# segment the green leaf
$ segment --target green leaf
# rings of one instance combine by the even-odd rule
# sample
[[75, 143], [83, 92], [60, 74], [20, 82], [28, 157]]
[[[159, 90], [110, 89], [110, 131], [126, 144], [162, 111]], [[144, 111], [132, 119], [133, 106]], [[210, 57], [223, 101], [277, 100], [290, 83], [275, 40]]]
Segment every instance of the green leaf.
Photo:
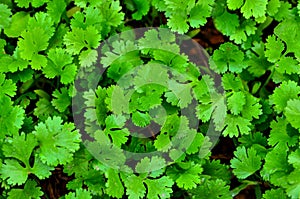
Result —
[[0, 32], [3, 28], [4, 29], [10, 25], [11, 21], [11, 17], [10, 17], [12, 14], [11, 9], [9, 9], [7, 5], [0, 3]]
[[122, 197], [124, 194], [124, 188], [121, 182], [118, 172], [117, 173], [114, 169], [110, 169], [105, 173], [107, 180], [108, 178], [106, 185], [107, 189], [106, 190], [108, 195], [112, 197], [118, 198], [122, 198]]
[[299, 169], [300, 167], [300, 149], [297, 149], [297, 150], [291, 153], [288, 157], [288, 162], [293, 165], [294, 168]]
[[[222, 15], [216, 16], [215, 20], [214, 20], [216, 28], [224, 34], [228, 36], [235, 34], [236, 30], [239, 26], [240, 23], [238, 15], [229, 13], [230, 12], [225, 11], [224, 12]], [[224, 23], [224, 21], [227, 21], [227, 23]]]
[[269, 97], [271, 106], [272, 105], [276, 105], [274, 106], [274, 110], [278, 113], [281, 113], [285, 108], [287, 106], [287, 102], [291, 99], [297, 99], [299, 94], [300, 94], [300, 86], [298, 86], [296, 82], [289, 80], [290, 81], [285, 81], [278, 87], [276, 87], [272, 95]]
[[50, 1], [47, 5], [47, 10], [49, 15], [56, 24], [61, 20], [61, 15], [62, 17], [63, 12], [67, 11], [66, 10], [67, 5], [65, 1], [57, 0], [52, 0], [54, 1]]
[[287, 105], [284, 110], [284, 113], [286, 117], [288, 122], [295, 128], [300, 129], [300, 99], [292, 99], [288, 101], [287, 100]]
[[32, 30], [37, 27], [42, 28], [45, 34], [49, 39], [54, 35], [55, 29], [53, 20], [51, 18], [48, 13], [40, 12], [36, 12], [38, 13], [35, 13], [34, 17], [29, 18], [29, 20], [27, 25], [27, 29], [28, 31]]
[[13, 106], [13, 103], [8, 96], [1, 96], [0, 94], [0, 105], [1, 103], [0, 110], [0, 139], [2, 139], [8, 135], [10, 135], [17, 134], [21, 128], [23, 124], [23, 121], [25, 117], [25, 110], [18, 106]]
[[[225, 119], [224, 126], [226, 126], [225, 130], [223, 131], [223, 135], [226, 136], [233, 137], [237, 137], [240, 135], [245, 134], [249, 134], [250, 130], [250, 124], [251, 126], [250, 120], [244, 118], [239, 116], [236, 116], [228, 114]], [[221, 130], [220, 127], [219, 129]]]
[[[35, 135], [30, 134], [26, 136], [23, 132], [20, 136], [14, 136], [13, 139], [10, 139], [10, 143], [5, 143], [7, 144], [3, 145], [3, 154], [7, 157], [15, 158], [27, 164], [34, 148], [39, 144], [34, 136]], [[29, 145], [25, 147], [21, 147], [25, 142]]]
[[144, 179], [143, 176], [137, 176], [133, 174], [132, 174], [124, 179], [124, 183], [126, 188], [126, 194], [128, 197], [128, 199], [139, 199], [144, 197], [146, 193], [146, 188], [143, 183]]
[[278, 13], [280, 5], [280, 0], [271, 0], [268, 2], [267, 8], [267, 12], [270, 16], [274, 16], [277, 12]]
[[243, 6], [241, 7], [241, 11], [246, 19], [248, 19], [252, 16], [256, 18], [258, 18], [264, 16], [266, 12], [266, 8], [268, 1], [266, 0], [245, 0], [245, 2]]
[[187, 148], [186, 153], [190, 155], [191, 154], [195, 154], [199, 152], [204, 141], [206, 141], [204, 136], [202, 135], [204, 134], [198, 133], [197, 133], [193, 139], [193, 140], [189, 147]]
[[162, 133], [157, 136], [155, 142], [154, 140], [154, 145], [157, 150], [165, 152], [169, 150], [172, 144], [171, 142], [170, 135], [166, 132], [164, 133]]
[[238, 115], [243, 109], [243, 107], [246, 103], [246, 99], [244, 93], [240, 91], [238, 92], [233, 92], [233, 94], [229, 97], [227, 101], [228, 107], [234, 115]]
[[52, 48], [48, 53], [48, 61], [47, 66], [42, 69], [45, 76], [49, 78], [53, 78], [57, 76], [61, 76], [60, 80], [63, 84], [67, 84], [72, 82], [74, 81], [77, 70], [77, 66], [73, 63], [73, 59], [71, 55], [67, 53], [64, 49], [58, 48], [54, 49]]
[[295, 74], [300, 74], [299, 66], [299, 62], [295, 59], [292, 57], [281, 57], [281, 59], [275, 64], [276, 68], [275, 68], [277, 72], [281, 73], [282, 74], [290, 74], [288, 75]]
[[77, 28], [75, 27], [69, 32], [65, 35], [63, 39], [65, 44], [66, 44], [66, 51], [71, 54], [76, 55], [80, 54], [81, 50], [86, 47], [86, 48], [90, 49], [91, 48], [97, 48], [99, 44], [101, 37], [99, 33], [93, 26], [89, 26], [85, 30], [81, 28]]
[[[6, 157], [17, 158], [15, 159], [6, 159], [3, 164], [0, 172], [2, 179], [7, 179], [7, 182], [12, 185], [20, 185], [24, 183], [27, 179], [29, 174], [34, 173], [38, 178], [43, 179], [50, 176], [52, 168], [44, 164], [36, 157], [34, 158], [33, 167], [31, 165], [29, 161], [34, 148], [38, 145], [37, 141], [33, 134], [30, 134], [26, 136], [23, 132], [20, 136], [14, 136], [9, 143], [4, 144], [4, 152]], [[21, 165], [19, 161], [21, 161], [25, 166]]]
[[300, 184], [299, 180], [300, 174], [299, 170], [293, 170], [295, 171], [291, 172], [288, 178], [288, 185], [286, 190], [288, 197], [289, 195], [292, 199], [296, 199], [300, 197]]
[[19, 37], [24, 30], [26, 29], [30, 16], [28, 13], [24, 12], [17, 12], [12, 16], [11, 25], [6, 28], [5, 28], [4, 32], [7, 36], [12, 37]]
[[146, 179], [145, 182], [147, 186], [148, 191], [147, 198], [160, 199], [158, 198], [165, 199], [170, 198], [171, 195], [169, 195], [173, 192], [171, 188], [174, 183], [169, 177], [165, 176], [162, 177], [157, 179], [152, 180], [150, 179]]
[[124, 116], [120, 115], [120, 116], [113, 115], [109, 115], [105, 120], [106, 127], [104, 131], [105, 135], [110, 135], [112, 142], [115, 146], [119, 147], [123, 144], [127, 142], [129, 134], [130, 134], [129, 130], [127, 128], [123, 128], [124, 125], [126, 120]]
[[243, 72], [241, 71], [247, 67], [247, 66], [245, 62], [243, 62], [244, 58], [244, 54], [242, 51], [241, 52], [237, 46], [231, 43], [228, 42], [221, 45], [218, 50], [215, 50], [213, 55], [212, 58], [215, 64], [211, 65], [212, 69], [213, 69], [219, 73], [224, 73], [228, 70], [232, 72], [236, 72], [238, 73]]
[[81, 140], [79, 132], [75, 128], [74, 124], [70, 123], [66, 123], [62, 124], [63, 120], [59, 117], [54, 116], [53, 118], [48, 118], [44, 123], [40, 122], [39, 124], [35, 126], [35, 130], [33, 133], [37, 138], [40, 145], [38, 155], [44, 163], [55, 166], [58, 164], [64, 164], [71, 161], [74, 152], [79, 149], [79, 144]]
[[136, 20], [141, 20], [143, 16], [144, 16], [149, 12], [150, 8], [150, 2], [147, 0], [126, 0], [125, 3], [128, 9], [135, 12], [132, 14], [132, 18]]
[[203, 171], [203, 169], [199, 164], [183, 163], [184, 164], [190, 164], [188, 168], [183, 170], [184, 169], [179, 169], [175, 167], [170, 167], [167, 171], [167, 176], [170, 176], [176, 183], [178, 187], [183, 189], [186, 190], [190, 189], [195, 188], [198, 186], [201, 181], [200, 179], [200, 175]]
[[88, 67], [94, 64], [97, 60], [98, 54], [96, 50], [93, 50], [89, 49], [87, 50], [82, 52], [79, 57], [79, 62], [82, 67]]
[[51, 102], [54, 107], [61, 112], [64, 112], [71, 104], [71, 97], [69, 95], [69, 90], [67, 88], [63, 87], [60, 90], [60, 92], [57, 88], [52, 94], [52, 95], [54, 98]]
[[33, 114], [39, 118], [39, 119], [43, 121], [47, 119], [49, 116], [58, 115], [58, 113], [55, 108], [48, 99], [44, 98], [40, 98], [37, 102], [36, 104], [36, 108], [34, 110]]
[[170, 91], [165, 93], [165, 97], [167, 98], [167, 102], [171, 103], [173, 105], [183, 108], [187, 107], [192, 101], [191, 89], [191, 85], [189, 84], [182, 84], [174, 80], [170, 80], [169, 83], [168, 87], [170, 90]]
[[286, 185], [288, 181], [287, 179], [288, 177], [289, 172], [290, 174], [291, 165], [288, 164], [287, 157], [287, 150], [288, 148], [286, 144], [277, 144], [276, 146], [271, 149], [268, 153], [265, 158], [265, 163], [260, 173], [264, 180], [270, 181], [273, 185], [279, 186]]
[[23, 31], [21, 35], [22, 36], [21, 40], [20, 38], [18, 44], [20, 51], [20, 57], [26, 60], [31, 61], [31, 65], [33, 69], [41, 69], [41, 67], [46, 65], [47, 64], [47, 60], [45, 56], [39, 54], [40, 51], [43, 51], [47, 49], [48, 45], [49, 37], [43, 29], [39, 27], [34, 27], [33, 29], [25, 31]]
[[271, 126], [270, 136], [268, 139], [268, 144], [272, 146], [274, 146], [279, 143], [280, 144], [282, 144], [290, 146], [295, 146], [295, 145], [298, 141], [298, 137], [297, 135], [293, 135], [288, 132], [288, 127], [287, 129], [288, 122], [285, 118], [277, 117], [275, 121], [274, 119], [271, 123], [270, 128]]
[[132, 122], [137, 126], [144, 127], [150, 124], [151, 120], [151, 118], [149, 114], [150, 113], [144, 113], [137, 111], [135, 112], [133, 112], [132, 115]]
[[16, 2], [18, 6], [19, 7], [24, 8], [28, 8], [30, 3], [32, 6], [36, 8], [41, 6], [45, 3], [49, 1], [50, 0], [35, 0], [31, 1], [27, 0], [16, 0]]
[[247, 119], [251, 120], [255, 118], [255, 119], [259, 119], [259, 116], [263, 114], [262, 109], [262, 105], [258, 102], [260, 102], [260, 99], [255, 97], [252, 95], [248, 93], [246, 93], [246, 103], [243, 108], [242, 112], [242, 116]]
[[165, 167], [166, 166], [165, 159], [161, 157], [155, 156], [154, 155], [151, 159], [147, 157], [143, 158], [140, 162], [138, 162], [135, 169], [136, 169], [136, 172], [141, 173], [148, 173], [153, 172]]
[[80, 189], [76, 189], [76, 191], [75, 192], [71, 192], [66, 195], [65, 194], [65, 199], [92, 199], [92, 196], [90, 192], [81, 188]]
[[236, 151], [234, 152], [235, 158], [233, 158], [230, 162], [233, 169], [233, 172], [238, 178], [243, 179], [244, 179], [256, 172], [256, 171], [260, 169], [262, 162], [261, 164], [261, 159], [257, 154], [256, 150], [253, 148], [246, 149], [245, 147], [238, 147]]
[[203, 178], [202, 184], [197, 187], [198, 188], [193, 189], [190, 191], [193, 195], [193, 198], [198, 198], [217, 199], [232, 199], [232, 196], [230, 191], [229, 190], [230, 187], [222, 180], [221, 179], [211, 180], [212, 179], [206, 180], [208, 179]]
[[23, 198], [30, 198], [28, 199], [35, 198], [40, 198], [40, 197], [45, 194], [42, 192], [40, 187], [37, 187], [37, 182], [33, 180], [28, 180], [25, 184], [23, 189], [11, 189], [11, 190], [8, 194], [8, 199]]
[[285, 42], [287, 48], [285, 53], [294, 52], [296, 57], [299, 59], [300, 57], [300, 45], [296, 42], [300, 37], [300, 28], [297, 24], [299, 23], [299, 18], [289, 18], [280, 23], [274, 30], [275, 35], [284, 42]]
[[277, 188], [279, 189], [275, 189], [267, 190], [263, 195], [263, 199], [287, 199], [287, 197], [283, 189]]
[[229, 166], [221, 163], [220, 160], [207, 160], [207, 162], [203, 165], [203, 175], [207, 175], [211, 176], [212, 179], [219, 180], [217, 179], [222, 180], [228, 184], [230, 181], [232, 174], [230, 170], [229, 171]]
[[194, 7], [192, 8], [189, 14], [190, 14], [190, 17], [188, 19], [189, 22], [191, 27], [196, 28], [200, 27], [198, 26], [202, 26], [207, 22], [207, 18], [211, 15], [212, 7], [213, 2], [211, 1], [204, 1], [199, 3]]
[[5, 74], [0, 73], [0, 95], [7, 95], [11, 97], [14, 97], [16, 94], [17, 88], [15, 83], [10, 79], [6, 79], [5, 76], [6, 78]]
[[265, 54], [269, 61], [273, 63], [279, 60], [281, 56], [282, 51], [284, 50], [284, 46], [283, 42], [279, 39], [277, 39], [274, 35], [267, 37], [267, 43], [265, 44], [266, 48]]
[[244, 3], [244, 1], [242, 0], [227, 0], [227, 5], [229, 9], [234, 10], [239, 9]]

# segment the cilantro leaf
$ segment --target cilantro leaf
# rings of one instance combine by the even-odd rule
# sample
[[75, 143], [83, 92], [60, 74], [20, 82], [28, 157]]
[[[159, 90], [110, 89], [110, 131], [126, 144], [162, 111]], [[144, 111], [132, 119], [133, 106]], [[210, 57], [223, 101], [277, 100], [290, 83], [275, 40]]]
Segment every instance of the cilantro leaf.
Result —
[[263, 199], [287, 199], [287, 197], [283, 189], [277, 188], [279, 189], [275, 189], [267, 190], [263, 195]]
[[[129, 199], [138, 199], [143, 198], [146, 194], [146, 198], [150, 198], [157, 199], [161, 198], [162, 199], [170, 198], [172, 191], [171, 187], [174, 183], [169, 177], [165, 176], [161, 177], [162, 178], [151, 179], [147, 178], [143, 175], [137, 176], [133, 174], [129, 175], [124, 178], [124, 182], [126, 189], [126, 196], [127, 194]], [[146, 193], [146, 186], [147, 188], [147, 196]]]
[[285, 184], [289, 181], [287, 180], [289, 172], [292, 166], [288, 164], [287, 157], [287, 150], [288, 148], [286, 144], [282, 144], [278, 144], [269, 152], [268, 153], [265, 158], [265, 163], [263, 166], [263, 168], [260, 173], [264, 180], [268, 180], [269, 181], [273, 184], [277, 186], [280, 186]]
[[23, 189], [11, 189], [11, 190], [8, 194], [8, 199], [23, 198], [40, 198], [40, 197], [45, 194], [42, 192], [40, 187], [37, 187], [37, 182], [33, 180], [27, 180], [27, 182], [25, 184]]
[[28, 13], [24, 12], [16, 12], [12, 17], [10, 26], [6, 27], [4, 31], [5, 34], [10, 37], [19, 37], [24, 30], [26, 29], [28, 21], [29, 21], [30, 15]]
[[246, 19], [248, 19], [252, 16], [256, 18], [258, 18], [264, 16], [266, 12], [266, 9], [268, 1], [266, 0], [245, 0], [245, 2], [243, 6], [241, 7], [241, 11]]
[[191, 14], [190, 15], [188, 19], [189, 22], [191, 27], [196, 28], [200, 27], [198, 26], [202, 26], [207, 22], [207, 18], [210, 16], [212, 9], [213, 1], [209, 1], [201, 2], [200, 0], [196, 6], [192, 8], [189, 14]]
[[276, 66], [275, 70], [280, 73], [283, 74], [290, 74], [288, 75], [295, 74], [300, 74], [299, 67], [299, 62], [295, 59], [292, 57], [281, 57], [279, 61], [277, 62], [275, 66]]
[[[5, 159], [1, 169], [0, 168], [0, 173], [3, 179], [7, 179], [7, 182], [12, 185], [20, 185], [24, 183], [27, 179], [29, 174], [33, 173], [34, 174], [41, 179], [43, 179], [51, 175], [50, 170], [54, 169], [44, 164], [35, 156], [34, 162], [32, 167], [29, 161], [34, 148], [38, 145], [37, 141], [33, 134], [28, 134], [27, 136], [23, 133], [20, 135], [14, 136], [10, 139], [11, 141], [3, 146], [4, 156], [14, 158], [16, 159]], [[21, 165], [19, 161], [21, 161], [25, 166]]]
[[280, 5], [280, 0], [271, 0], [268, 2], [267, 8], [267, 12], [270, 16], [274, 16], [277, 12], [278, 13]]
[[35, 0], [31, 1], [25, 0], [16, 0], [17, 5], [22, 8], [27, 8], [29, 7], [29, 3], [30, 4], [34, 7], [36, 8], [41, 6], [45, 3], [49, 1], [50, 0]]
[[165, 93], [165, 97], [167, 98], [167, 102], [171, 103], [173, 105], [183, 108], [187, 107], [192, 101], [191, 88], [190, 84], [181, 84], [177, 82], [174, 80], [170, 80], [169, 83], [168, 87], [171, 91]]
[[17, 133], [21, 128], [23, 124], [23, 121], [25, 117], [25, 110], [18, 106], [13, 106], [13, 102], [11, 100], [8, 96], [1, 96], [0, 94], [0, 105], [1, 103], [0, 110], [0, 140], [8, 135], [12, 135]]
[[36, 104], [36, 108], [34, 110], [33, 114], [39, 118], [39, 119], [43, 121], [47, 119], [49, 116], [58, 115], [58, 112], [48, 99], [44, 98], [40, 98], [37, 102]]
[[10, 17], [12, 14], [11, 9], [9, 9], [7, 5], [1, 3], [0, 6], [0, 11], [1, 9], [0, 16], [0, 31], [5, 28], [9, 26], [11, 22], [11, 17]]
[[34, 27], [33, 29], [25, 31], [23, 31], [21, 35], [22, 36], [21, 40], [20, 38], [18, 44], [20, 51], [20, 57], [26, 60], [31, 61], [31, 65], [33, 69], [41, 69], [41, 67], [46, 65], [47, 61], [46, 57], [38, 53], [45, 50], [46, 50], [48, 46], [48, 42], [50, 38], [46, 33], [45, 30], [40, 27]]
[[294, 17], [285, 20], [282, 22], [277, 26], [276, 27], [274, 31], [275, 35], [284, 42], [285, 42], [287, 48], [285, 53], [292, 52], [294, 52], [296, 57], [299, 58], [300, 58], [300, 45], [294, 42], [300, 38], [300, 33], [299, 35], [300, 28], [296, 25], [299, 23], [299, 19]]
[[237, 46], [231, 43], [227, 42], [227, 43], [221, 45], [218, 50], [214, 51], [212, 58], [215, 64], [212, 64], [212, 69], [213, 69], [219, 73], [224, 73], [228, 70], [232, 72], [236, 72], [239, 73], [248, 66], [247, 65], [244, 61], [243, 63], [244, 58], [244, 54], [242, 51], [241, 52]]
[[151, 159], [147, 157], [143, 158], [140, 162], [138, 162], [135, 169], [136, 169], [136, 172], [141, 173], [149, 173], [160, 169], [164, 167], [166, 163], [165, 162], [164, 158], [156, 156], [153, 156]]
[[292, 171], [288, 177], [288, 183], [289, 183], [286, 190], [288, 197], [289, 195], [292, 199], [296, 199], [300, 197], [300, 185], [299, 178], [300, 174], [299, 170], [294, 170], [293, 173]]
[[73, 57], [64, 50], [60, 48], [53, 49], [53, 47], [48, 53], [48, 59], [47, 66], [42, 69], [42, 70], [46, 77], [51, 78], [55, 78], [53, 77], [60, 76], [60, 80], [63, 84], [67, 84], [73, 82], [76, 74], [77, 68], [73, 62]]
[[112, 142], [114, 145], [119, 147], [123, 144], [128, 140], [128, 136], [130, 133], [128, 129], [122, 127], [125, 125], [125, 121], [126, 121], [125, 117], [121, 115], [119, 116], [113, 115], [109, 115], [105, 120], [106, 127], [104, 131], [104, 132], [106, 136], [110, 135]]
[[17, 88], [15, 83], [12, 82], [12, 80], [4, 78], [6, 77], [5, 74], [0, 73], [0, 95], [7, 95], [11, 97], [15, 96]]
[[71, 192], [66, 195], [65, 194], [65, 199], [92, 199], [92, 196], [90, 192], [86, 190], [82, 189], [76, 189], [76, 191], [75, 192]]
[[146, 189], [143, 183], [144, 178], [142, 177], [144, 176], [137, 176], [133, 174], [124, 179], [124, 183], [126, 188], [126, 194], [128, 197], [128, 199], [139, 199], [144, 197], [146, 193]]
[[262, 106], [259, 101], [259, 98], [257, 98], [252, 95], [248, 93], [246, 93], [246, 103], [243, 108], [242, 112], [242, 116], [247, 119], [251, 120], [255, 118], [256, 119], [258, 119], [261, 114], [262, 116]]
[[283, 42], [279, 39], [275, 39], [277, 38], [273, 35], [267, 38], [267, 43], [265, 44], [266, 48], [266, 50], [265, 54], [268, 59], [268, 61], [273, 62], [273, 63], [280, 59], [282, 51], [284, 50], [284, 46]]
[[[11, 143], [6, 143], [8, 144], [3, 145], [3, 153], [6, 157], [10, 157], [15, 158], [19, 160], [28, 165], [28, 162], [33, 150], [37, 145], [38, 144], [36, 138], [31, 134], [27, 135], [27, 136], [23, 133], [19, 136], [15, 136], [11, 139], [10, 140]], [[25, 142], [26, 142], [31, 145], [29, 145], [25, 148], [19, 147], [22, 146]]]
[[186, 190], [194, 188], [198, 187], [197, 186], [200, 182], [200, 175], [203, 171], [203, 169], [200, 164], [195, 164], [191, 162], [186, 162], [188, 163], [179, 163], [183, 165], [181, 166], [185, 166], [188, 167], [184, 169], [173, 166], [167, 169], [167, 176], [169, 176], [176, 182], [177, 186]]
[[35, 27], [39, 27], [43, 29], [46, 36], [47, 35], [49, 39], [50, 38], [53, 36], [55, 30], [54, 23], [52, 19], [49, 15], [48, 13], [41, 12], [37, 12], [34, 16], [34, 17], [29, 18], [27, 29], [29, 31], [35, 28]]
[[228, 107], [234, 115], [238, 115], [243, 109], [243, 107], [246, 103], [246, 99], [244, 93], [240, 91], [238, 92], [233, 92], [233, 94], [229, 97], [227, 101]]
[[242, 147], [238, 147], [236, 151], [234, 152], [235, 158], [234, 158], [230, 161], [231, 163], [231, 167], [233, 168], [233, 172], [238, 178], [243, 179], [244, 179], [256, 172], [256, 171], [260, 169], [262, 162], [261, 164], [261, 159], [257, 154], [256, 150], [253, 148], [246, 149], [243, 145]]
[[75, 128], [74, 124], [70, 123], [66, 123], [62, 124], [63, 120], [59, 117], [55, 116], [53, 118], [49, 117], [44, 123], [40, 122], [39, 124], [35, 126], [35, 130], [33, 133], [36, 137], [40, 143], [40, 147], [38, 153], [38, 155], [44, 163], [51, 165], [64, 164], [71, 161], [74, 152], [79, 149], [80, 135], [77, 130], [74, 130]]
[[150, 124], [151, 122], [151, 118], [149, 114], [150, 113], [143, 113], [139, 111], [136, 111], [132, 113], [132, 122], [137, 126], [144, 127]]
[[92, 26], [88, 26], [85, 30], [81, 28], [77, 28], [75, 27], [69, 32], [64, 36], [64, 42], [66, 45], [66, 51], [71, 54], [76, 55], [80, 54], [81, 50], [86, 47], [86, 48], [90, 49], [91, 48], [97, 48], [99, 44], [101, 37], [100, 33]]
[[243, 5], [244, 1], [242, 0], [227, 0], [227, 5], [229, 9], [234, 10], [238, 9]]
[[279, 143], [280, 144], [282, 144], [290, 146], [295, 146], [295, 145], [298, 141], [297, 142], [298, 138], [297, 135], [294, 135], [289, 132], [287, 127], [288, 123], [288, 122], [285, 118], [277, 117], [276, 120], [273, 120], [270, 125], [271, 129], [270, 133], [270, 137], [268, 139], [268, 144], [272, 146], [274, 146]]
[[124, 193], [124, 188], [121, 182], [119, 174], [113, 169], [109, 169], [105, 174], [107, 179], [108, 179], [106, 184], [107, 190], [106, 190], [108, 195], [112, 197], [121, 198], [123, 198], [122, 197]]
[[288, 122], [295, 128], [300, 129], [300, 99], [292, 99], [287, 102], [287, 106], [285, 108], [284, 113], [286, 117]]
[[212, 180], [210, 179], [208, 180], [204, 178], [201, 185], [200, 185], [196, 188], [191, 190], [191, 194], [192, 193], [194, 197], [201, 198], [227, 199], [231, 199], [232, 198], [231, 193], [229, 190], [230, 187], [222, 180], [220, 179]]
[[146, 179], [145, 182], [147, 186], [148, 191], [147, 198], [160, 199], [165, 199], [170, 198], [172, 192], [172, 188], [171, 188], [174, 183], [168, 176], [163, 176], [163, 177], [156, 179]]
[[58, 89], [56, 90], [52, 93], [53, 97], [55, 97], [51, 102], [54, 107], [61, 112], [64, 112], [71, 104], [71, 98], [69, 94], [69, 90], [66, 88], [64, 87], [60, 89], [60, 92]]
[[287, 102], [291, 99], [297, 99], [297, 98], [300, 93], [300, 86], [298, 86], [296, 82], [290, 80], [288, 81], [284, 81], [279, 87], [275, 88], [274, 92], [273, 93], [270, 97], [270, 103], [271, 105], [275, 105], [274, 108], [274, 109], [277, 113], [281, 113], [287, 105]]
[[65, 1], [55, 0], [51, 1], [47, 4], [47, 10], [49, 15], [56, 24], [61, 20], [61, 15], [62, 17], [63, 12], [67, 11], [66, 10], [67, 5]]
[[[235, 34], [236, 29], [239, 27], [239, 23], [240, 23], [238, 16], [239, 15], [228, 13], [230, 12], [224, 11], [222, 15], [216, 16], [214, 22], [217, 29], [219, 30], [224, 34], [228, 36]], [[224, 23], [224, 21], [229, 21], [226, 23]]]
[[136, 20], [141, 20], [143, 16], [144, 16], [149, 12], [150, 8], [150, 2], [147, 0], [126, 0], [125, 3], [127, 8], [135, 13], [132, 14], [132, 18]]
[[237, 137], [241, 134], [249, 134], [250, 130], [250, 124], [251, 126], [250, 120], [244, 118], [239, 116], [236, 116], [228, 114], [226, 117], [224, 122], [225, 130], [223, 131], [223, 135], [226, 136], [228, 135], [230, 137]]

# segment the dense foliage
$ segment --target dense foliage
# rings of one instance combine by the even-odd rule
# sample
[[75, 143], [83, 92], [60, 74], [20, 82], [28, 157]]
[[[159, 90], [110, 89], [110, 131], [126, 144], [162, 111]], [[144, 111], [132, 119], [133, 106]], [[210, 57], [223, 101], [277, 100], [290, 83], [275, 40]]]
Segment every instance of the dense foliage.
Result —
[[[252, 197], [268, 199], [300, 199], [300, 42], [300, 4], [293, 0], [87, 0], [0, 0], [0, 170], [1, 198], [20, 199], [60, 197], [68, 199], [117, 198], [137, 199], [142, 198], [188, 198], [227, 199], [232, 198], [247, 190]], [[208, 48], [210, 67], [215, 74], [211, 74], [206, 67], [190, 61], [188, 56], [181, 52], [180, 43], [167, 30], [197, 38], [208, 21], [212, 21], [215, 27], [226, 39], [220, 46]], [[232, 155], [211, 152], [209, 148], [215, 144], [207, 134], [210, 128], [221, 134], [217, 146], [222, 146], [225, 139], [232, 143]], [[62, 187], [59, 193], [51, 194], [45, 183], [60, 169], [67, 180], [66, 187]], [[133, 28], [159, 26], [163, 28], [147, 30], [141, 37], [132, 38], [132, 34], [125, 34]], [[134, 160], [129, 165], [124, 151], [142, 154], [156, 152], [153, 156]], [[99, 64], [105, 71], [101, 77], [93, 68]], [[149, 135], [143, 135], [137, 130], [146, 128]], [[184, 109], [196, 114], [196, 118], [191, 117]], [[213, 81], [215, 77], [220, 77], [220, 82]], [[160, 130], [153, 134], [155, 127]]]

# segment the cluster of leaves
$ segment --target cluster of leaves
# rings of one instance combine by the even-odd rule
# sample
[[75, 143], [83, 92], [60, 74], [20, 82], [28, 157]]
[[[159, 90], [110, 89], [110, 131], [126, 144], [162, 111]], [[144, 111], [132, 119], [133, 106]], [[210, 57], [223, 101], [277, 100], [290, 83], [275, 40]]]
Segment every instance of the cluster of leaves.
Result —
[[[2, 198], [41, 198], [48, 194], [40, 185], [43, 180], [49, 178], [56, 167], [62, 167], [65, 174], [74, 178], [66, 184], [68, 192], [61, 198], [71, 199], [80, 198], [183, 198], [232, 198], [245, 188], [253, 187], [256, 197], [266, 199], [277, 198], [298, 199], [300, 195], [300, 46], [297, 42], [300, 38], [300, 4], [294, 1], [274, 0], [129, 0], [122, 1], [72, 0], [0, 0], [0, 181]], [[213, 75], [202, 73], [208, 69], [191, 62], [189, 57], [182, 53], [178, 39], [167, 30], [149, 30], [141, 37], [133, 38], [128, 24], [132, 21], [150, 26], [157, 25], [151, 22], [166, 20], [166, 24], [158, 24], [175, 32], [190, 33], [206, 24], [209, 17], [215, 26], [226, 38], [226, 42], [213, 51], [209, 60], [210, 68], [220, 76], [220, 82], [214, 82]], [[214, 158], [209, 151], [213, 141], [206, 135], [210, 128], [233, 141], [235, 148], [232, 156], [228, 162]], [[157, 152], [152, 156], [134, 159], [123, 151], [143, 154]], [[92, 67], [101, 64], [105, 72], [98, 85], [100, 71]], [[100, 43], [109, 37], [113, 38], [101, 46], [101, 54], [98, 50]], [[75, 76], [79, 77], [78, 85], [74, 86]], [[75, 128], [73, 114], [78, 115]], [[73, 96], [78, 103], [72, 105]], [[123, 31], [119, 36], [110, 36]], [[222, 93], [217, 86], [223, 87]], [[231, 183], [238, 180], [240, 184]]]

